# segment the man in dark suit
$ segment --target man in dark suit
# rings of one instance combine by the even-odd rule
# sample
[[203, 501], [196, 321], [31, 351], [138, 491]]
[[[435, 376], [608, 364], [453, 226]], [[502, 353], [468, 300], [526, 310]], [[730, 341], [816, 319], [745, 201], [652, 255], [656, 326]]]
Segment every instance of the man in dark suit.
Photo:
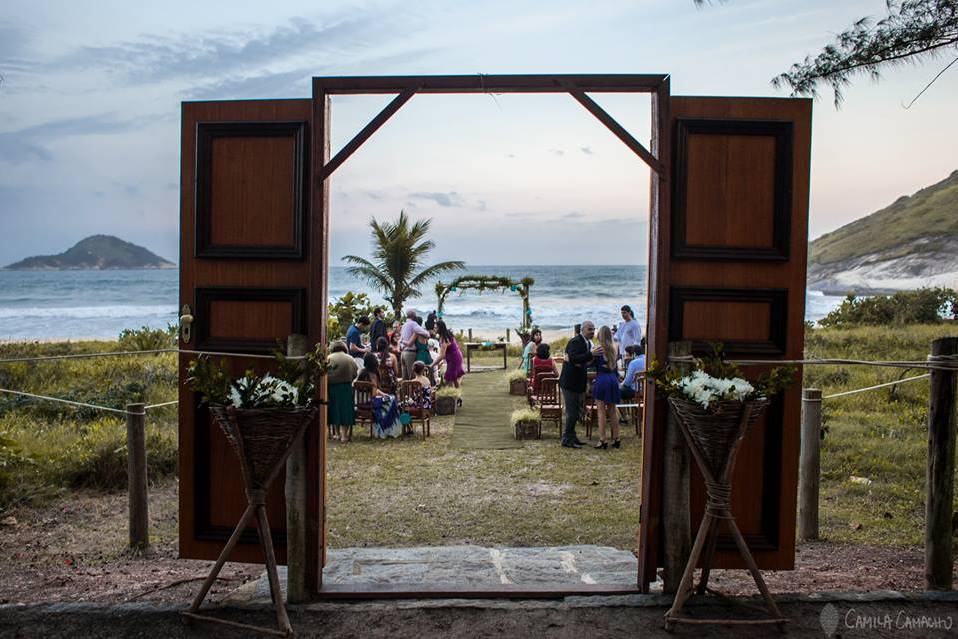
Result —
[[576, 424], [582, 416], [582, 412], [584, 407], [587, 382], [587, 368], [592, 359], [592, 342], [595, 332], [595, 327], [592, 321], [586, 321], [581, 324], [581, 333], [571, 339], [565, 349], [566, 359], [563, 365], [559, 381], [565, 407], [565, 424], [562, 437], [562, 447], [581, 448], [583, 444], [578, 438], [575, 431]]

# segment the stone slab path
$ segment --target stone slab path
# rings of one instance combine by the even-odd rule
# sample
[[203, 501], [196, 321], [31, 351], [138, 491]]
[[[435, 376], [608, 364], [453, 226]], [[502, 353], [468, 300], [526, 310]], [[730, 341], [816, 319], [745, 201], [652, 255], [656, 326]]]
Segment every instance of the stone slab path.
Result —
[[[361, 548], [329, 549], [323, 584], [336, 585], [395, 586], [420, 585], [432, 587], [447, 586], [451, 589], [492, 588], [503, 585], [615, 585], [630, 586], [636, 584], [637, 562], [632, 552], [592, 545], [522, 548], [495, 548], [469, 545], [455, 546], [406, 548]], [[246, 584], [229, 595], [228, 601], [232, 603], [269, 602], [270, 596], [265, 573], [259, 580]], [[285, 567], [280, 566], [280, 579], [285, 588]]]

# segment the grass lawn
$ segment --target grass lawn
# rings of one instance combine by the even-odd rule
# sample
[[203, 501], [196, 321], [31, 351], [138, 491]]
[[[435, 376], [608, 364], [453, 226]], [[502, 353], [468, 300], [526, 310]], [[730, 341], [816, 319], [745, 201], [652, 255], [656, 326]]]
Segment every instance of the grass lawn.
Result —
[[[350, 444], [331, 443], [329, 457], [328, 528], [332, 547], [477, 544], [519, 546], [539, 546], [588, 543], [635, 549], [638, 523], [641, 441], [625, 428], [622, 450], [563, 449], [559, 444], [558, 431], [550, 421], [543, 425], [543, 440], [526, 440], [522, 448], [502, 450], [459, 449], [451, 447], [453, 421], [451, 417], [434, 418], [430, 439], [372, 440], [359, 429]], [[525, 400], [508, 395], [508, 384], [502, 372], [483, 372], [464, 377], [463, 399], [467, 403], [472, 392], [491, 386], [501, 389], [503, 408], [502, 428], [509, 430], [508, 414]]]

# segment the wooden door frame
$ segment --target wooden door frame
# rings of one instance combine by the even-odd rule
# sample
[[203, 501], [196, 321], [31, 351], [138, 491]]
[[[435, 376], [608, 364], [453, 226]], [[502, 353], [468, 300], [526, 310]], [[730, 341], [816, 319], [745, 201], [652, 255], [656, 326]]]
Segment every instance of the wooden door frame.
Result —
[[[648, 356], [663, 361], [667, 355], [668, 323], [668, 256], [670, 237], [670, 129], [669, 122], [670, 78], [669, 74], [503, 75], [312, 77], [313, 120], [312, 139], [311, 231], [314, 235], [312, 245], [324, 247], [321, 255], [311, 254], [312, 291], [319, 292], [318, 299], [325, 300], [328, 295], [328, 253], [330, 197], [329, 177], [415, 94], [520, 93], [567, 93], [602, 123], [650, 168], [650, 244], [648, 274]], [[602, 592], [648, 592], [650, 581], [654, 581], [660, 533], [658, 529], [661, 485], [658, 477], [645, 478], [647, 469], [657, 468], [656, 459], [661, 459], [661, 429], [652, 425], [665, 419], [666, 407], [662, 401], [652, 401], [647, 407], [643, 429], [644, 438], [637, 580], [636, 588], [612, 588]], [[331, 95], [396, 94], [394, 99], [330, 159]], [[652, 132], [649, 150], [587, 95], [591, 93], [649, 93], [652, 101]], [[318, 449], [307, 454], [319, 464], [322, 490], [309, 505], [310, 519], [316, 522], [325, 566], [326, 534], [326, 440], [321, 436]], [[580, 589], [565, 587], [557, 588], [482, 590], [482, 596], [530, 596], [537, 595], [598, 594], [584, 585]], [[375, 588], [349, 588], [349, 593], [340, 592], [342, 588], [322, 587], [321, 567], [315, 581], [320, 596], [383, 596], [387, 591]], [[310, 333], [326, 340], [325, 303], [321, 313], [311, 313]], [[442, 596], [438, 592], [406, 594], [410, 595]], [[394, 590], [388, 596], [403, 596]], [[654, 397], [651, 387], [645, 395]], [[464, 593], [448, 593], [460, 597]]]

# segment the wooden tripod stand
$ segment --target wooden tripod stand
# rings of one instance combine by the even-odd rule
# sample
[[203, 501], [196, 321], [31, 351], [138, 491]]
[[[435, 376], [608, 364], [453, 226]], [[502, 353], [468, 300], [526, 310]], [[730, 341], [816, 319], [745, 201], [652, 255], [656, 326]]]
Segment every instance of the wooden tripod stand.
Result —
[[[283, 600], [272, 539], [265, 504], [269, 486], [284, 466], [295, 442], [301, 437], [319, 409], [302, 407], [262, 409], [242, 409], [211, 407], [211, 411], [239, 457], [241, 471], [246, 490], [248, 505], [213, 567], [193, 601], [189, 610], [182, 613], [187, 619], [197, 619], [285, 637], [291, 636], [293, 632]], [[257, 518], [259, 539], [264, 552], [271, 597], [276, 610], [279, 631], [197, 614], [208, 592], [254, 514]]]
[[[775, 624], [783, 631], [786, 621], [770, 594], [759, 569], [752, 556], [730, 510], [731, 488], [730, 479], [739, 447], [751, 423], [756, 420], [767, 405], [767, 400], [745, 403], [736, 423], [726, 419], [724, 424], [710, 424], [708, 418], [693, 403], [669, 398], [678, 416], [678, 422], [705, 480], [707, 496], [706, 508], [672, 606], [665, 616], [665, 630], [673, 630], [675, 623], [702, 624]], [[701, 595], [707, 592], [724, 598], [722, 594], [707, 587], [721, 521], [727, 523], [739, 551], [764, 599], [770, 617], [765, 619], [690, 618], [681, 615], [684, 605], [692, 595], [694, 570], [702, 555], [702, 573], [696, 592]]]

